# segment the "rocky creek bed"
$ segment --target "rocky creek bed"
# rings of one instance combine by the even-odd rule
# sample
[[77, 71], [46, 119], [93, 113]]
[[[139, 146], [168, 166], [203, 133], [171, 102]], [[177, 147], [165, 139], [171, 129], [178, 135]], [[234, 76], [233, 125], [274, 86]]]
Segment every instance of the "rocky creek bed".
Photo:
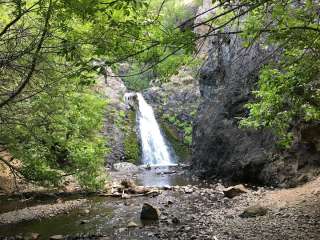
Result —
[[[225, 188], [220, 184], [200, 184], [170, 187], [161, 187], [161, 193], [156, 195], [120, 198], [96, 196], [87, 198], [77, 209], [70, 209], [52, 217], [13, 224], [0, 224], [0, 239], [49, 239], [54, 235], [54, 239], [151, 239], [198, 239], [229, 240], [233, 239], [254, 240], [268, 239], [273, 240], [280, 240], [291, 239], [295, 240], [320, 239], [320, 178], [303, 186], [288, 190], [259, 188], [247, 189], [227, 193]], [[141, 221], [140, 216], [141, 210], [144, 203], [148, 203], [160, 211], [159, 221]], [[45, 205], [45, 209], [50, 209], [50, 205]], [[10, 214], [11, 211], [4, 214]]]

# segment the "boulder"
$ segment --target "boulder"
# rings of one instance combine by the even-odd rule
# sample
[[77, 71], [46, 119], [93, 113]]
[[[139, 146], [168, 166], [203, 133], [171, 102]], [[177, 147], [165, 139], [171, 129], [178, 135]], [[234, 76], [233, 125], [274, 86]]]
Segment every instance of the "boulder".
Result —
[[23, 238], [26, 240], [35, 240], [39, 239], [40, 235], [39, 233], [29, 233], [31, 234], [26, 234], [28, 235]]
[[125, 188], [135, 188], [136, 186], [134, 182], [132, 181], [134, 180], [129, 179], [125, 179], [121, 181], [121, 185]]
[[184, 193], [189, 194], [193, 193], [194, 191], [192, 187], [185, 187], [184, 189]]
[[141, 220], [151, 220], [155, 221], [159, 220], [160, 212], [157, 208], [147, 203], [143, 203], [145, 204], [143, 205], [140, 217]]
[[127, 226], [129, 228], [133, 228], [138, 227], [138, 224], [133, 221], [130, 221]]
[[244, 212], [240, 214], [240, 217], [245, 218], [250, 218], [259, 216], [263, 216], [267, 214], [268, 210], [268, 209], [262, 206], [258, 205], [253, 205], [255, 206], [251, 206], [247, 208], [243, 211]]
[[138, 172], [139, 170], [139, 169], [135, 164], [127, 162], [119, 162], [121, 163], [117, 163], [113, 164], [113, 168], [115, 171], [122, 172]]
[[180, 221], [177, 217], [173, 217], [172, 220], [171, 220], [173, 224], [179, 224], [180, 222]]
[[229, 198], [233, 198], [240, 195], [248, 192], [248, 191], [242, 184], [238, 184], [240, 185], [237, 185], [227, 188], [224, 190], [223, 189], [224, 196]]

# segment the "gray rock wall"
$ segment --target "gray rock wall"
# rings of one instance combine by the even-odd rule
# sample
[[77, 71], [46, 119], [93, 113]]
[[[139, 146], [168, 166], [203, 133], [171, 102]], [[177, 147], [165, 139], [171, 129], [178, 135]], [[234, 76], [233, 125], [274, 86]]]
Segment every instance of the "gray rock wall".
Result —
[[200, 101], [200, 94], [198, 85], [191, 73], [193, 72], [190, 69], [182, 67], [177, 75], [171, 77], [169, 82], [161, 85], [162, 86], [155, 86], [148, 89], [143, 93], [147, 102], [152, 105], [159, 123], [161, 125], [163, 132], [171, 143], [176, 153], [181, 161], [188, 161], [190, 158], [190, 150], [192, 130], [192, 123], [194, 120]]
[[262, 181], [261, 172], [274, 149], [275, 138], [269, 132], [265, 131], [243, 130], [238, 127], [239, 118], [244, 117], [247, 113], [243, 105], [248, 102], [251, 97], [251, 92], [257, 81], [257, 75], [259, 67], [268, 53], [260, 49], [258, 44], [246, 50], [242, 47], [241, 40], [235, 36], [222, 36], [211, 38], [211, 48], [209, 52], [208, 57], [200, 72], [199, 82], [200, 92], [203, 100], [198, 110], [197, 118], [194, 125], [193, 136], [193, 166], [203, 174], [210, 177], [216, 176], [221, 177], [225, 177], [232, 180], [249, 181]]
[[[302, 127], [297, 126], [295, 130], [296, 141], [290, 150], [281, 150], [276, 148], [276, 138], [269, 130], [239, 129], [239, 118], [247, 116], [248, 112], [243, 106], [252, 99], [251, 91], [257, 87], [258, 73], [261, 67], [270, 57], [274, 50], [270, 47], [266, 49], [257, 44], [247, 49], [243, 49], [240, 37], [223, 35], [210, 38], [211, 46], [208, 52], [208, 58], [200, 71], [199, 86], [202, 99], [193, 128], [192, 160], [193, 168], [202, 176], [224, 178], [229, 180], [285, 186], [293, 186], [308, 180], [319, 173], [320, 155], [315, 135], [319, 137], [315, 132], [319, 131], [320, 123], [307, 124]], [[307, 141], [302, 141], [301, 135], [305, 132], [304, 136], [311, 136], [308, 132], [314, 133]]]
[[126, 106], [124, 102], [124, 95], [127, 89], [119, 77], [109, 77], [114, 75], [111, 69], [107, 67], [103, 67], [102, 74], [98, 80], [96, 86], [97, 90], [106, 98], [107, 102], [105, 121], [103, 132], [103, 134], [106, 138], [106, 144], [110, 150], [106, 158], [106, 164], [112, 164], [120, 161], [125, 160], [124, 142], [125, 138], [124, 126], [124, 120], [120, 112], [126, 112]]

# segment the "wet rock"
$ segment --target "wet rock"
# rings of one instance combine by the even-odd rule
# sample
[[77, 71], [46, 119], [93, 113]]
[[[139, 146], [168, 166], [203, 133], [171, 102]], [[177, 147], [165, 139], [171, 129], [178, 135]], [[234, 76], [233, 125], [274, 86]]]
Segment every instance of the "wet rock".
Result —
[[90, 212], [90, 210], [88, 209], [84, 209], [83, 212], [85, 214], [89, 214]]
[[172, 186], [166, 185], [161, 188], [164, 190], [172, 190], [173, 189]]
[[177, 217], [173, 217], [175, 218], [172, 218], [172, 223], [175, 224], [179, 224], [180, 222], [180, 221]]
[[143, 220], [152, 220], [156, 221], [159, 220], [160, 212], [157, 208], [147, 203], [143, 203], [145, 204], [143, 205], [140, 217]]
[[245, 218], [249, 218], [253, 217], [262, 216], [266, 215], [268, 211], [268, 209], [259, 205], [253, 205], [255, 206], [251, 206], [245, 209], [241, 215], [240, 213], [240, 217]]
[[89, 223], [89, 220], [81, 220], [80, 224], [84, 224]]
[[138, 224], [133, 221], [130, 221], [127, 226], [129, 228], [133, 228], [138, 227]]
[[152, 169], [150, 164], [147, 164], [145, 168], [147, 170], [151, 170]]
[[194, 192], [193, 188], [191, 187], [186, 187], [185, 189], [184, 187], [184, 191], [186, 194], [190, 194]]
[[224, 190], [223, 189], [224, 196], [229, 198], [233, 198], [242, 194], [247, 193], [248, 193], [248, 190], [241, 184], [239, 185], [233, 186], [228, 188]]
[[63, 240], [64, 238], [64, 236], [62, 235], [54, 235], [49, 238], [51, 240]]
[[28, 235], [23, 238], [26, 240], [35, 240], [39, 239], [40, 235], [39, 233], [29, 233], [31, 234], [26, 234]]

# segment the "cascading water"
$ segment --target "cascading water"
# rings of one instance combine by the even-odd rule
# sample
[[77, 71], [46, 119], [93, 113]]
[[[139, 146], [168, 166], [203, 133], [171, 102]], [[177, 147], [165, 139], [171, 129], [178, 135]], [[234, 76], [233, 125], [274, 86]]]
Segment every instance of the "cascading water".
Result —
[[160, 166], [167, 166], [175, 164], [175, 159], [174, 155], [166, 143], [164, 138], [161, 133], [159, 126], [155, 118], [154, 113], [152, 107], [148, 104], [140, 93], [137, 93], [138, 103], [139, 103], [138, 120], [140, 134], [141, 138], [142, 148], [142, 160], [143, 164], [155, 165]]

